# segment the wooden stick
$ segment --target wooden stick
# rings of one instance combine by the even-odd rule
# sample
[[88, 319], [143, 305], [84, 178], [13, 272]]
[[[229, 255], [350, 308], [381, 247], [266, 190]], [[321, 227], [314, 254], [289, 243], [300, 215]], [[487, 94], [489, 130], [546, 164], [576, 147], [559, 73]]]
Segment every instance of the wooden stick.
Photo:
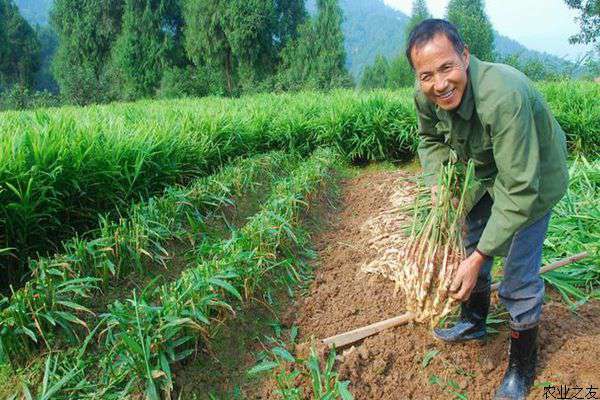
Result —
[[[415, 318], [412, 312], [407, 313], [363, 327], [344, 333], [324, 339], [323, 342], [330, 347], [342, 347], [359, 341], [365, 338], [376, 334], [384, 330], [411, 322]], [[540, 270], [540, 274], [554, 270], [558, 268], [580, 260], [588, 256], [587, 251], [577, 254], [550, 264], [544, 267]], [[491, 286], [491, 290], [494, 291], [498, 289], [500, 282]]]
[[[589, 256], [588, 252], [583, 252], [560, 260], [550, 264], [540, 269], [540, 274], [546, 273], [561, 267], [578, 261]], [[502, 282], [498, 282], [490, 286], [492, 291], [498, 290], [501, 283]]]
[[405, 324], [413, 320], [415, 316], [410, 312], [382, 321], [363, 327], [344, 333], [328, 338], [324, 339], [323, 342], [331, 347], [334, 345], [337, 347], [341, 347], [356, 342], [369, 336], [371, 336], [384, 330], [393, 327]]

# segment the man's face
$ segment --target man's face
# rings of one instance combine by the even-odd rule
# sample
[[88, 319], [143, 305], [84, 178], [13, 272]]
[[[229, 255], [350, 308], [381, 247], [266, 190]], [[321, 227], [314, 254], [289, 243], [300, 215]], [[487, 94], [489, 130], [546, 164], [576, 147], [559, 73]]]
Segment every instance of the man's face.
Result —
[[445, 110], [452, 110], [457, 108], [460, 104], [467, 85], [467, 72], [470, 56], [467, 47], [462, 54], [457, 54], [452, 44], [444, 34], [437, 34], [433, 39], [421, 46], [412, 49], [411, 56], [417, 78], [420, 83], [421, 89], [428, 99]]

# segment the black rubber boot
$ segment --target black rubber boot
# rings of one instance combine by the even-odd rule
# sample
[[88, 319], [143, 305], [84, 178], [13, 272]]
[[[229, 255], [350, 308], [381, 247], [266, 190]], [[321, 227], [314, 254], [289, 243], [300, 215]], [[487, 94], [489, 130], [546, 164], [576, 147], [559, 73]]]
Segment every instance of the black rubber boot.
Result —
[[511, 330], [511, 336], [509, 358], [509, 363], [502, 382], [495, 395], [494, 400], [524, 400], [530, 388], [534, 381], [537, 358], [537, 340], [538, 328], [535, 327], [528, 330], [519, 331]]
[[434, 336], [441, 340], [449, 342], [459, 342], [477, 339], [481, 339], [487, 334], [486, 327], [486, 320], [490, 305], [490, 290], [489, 287], [483, 291], [472, 293], [469, 299], [461, 304], [461, 313], [459, 321], [452, 328], [444, 329], [434, 328]]

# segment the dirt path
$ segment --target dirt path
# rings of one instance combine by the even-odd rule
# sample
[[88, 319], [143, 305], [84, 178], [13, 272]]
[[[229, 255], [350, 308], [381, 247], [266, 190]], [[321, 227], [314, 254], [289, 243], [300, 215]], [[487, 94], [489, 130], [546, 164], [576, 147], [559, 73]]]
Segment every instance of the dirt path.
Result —
[[[322, 338], [400, 314], [404, 311], [401, 295], [394, 297], [394, 283], [380, 275], [361, 272], [361, 267], [378, 256], [369, 243], [370, 235], [364, 230], [365, 222], [370, 218], [395, 206], [389, 199], [398, 184], [410, 186], [407, 172], [376, 172], [364, 174], [344, 182], [343, 207], [335, 217], [331, 229], [314, 237], [319, 259], [319, 265], [315, 280], [308, 295], [296, 304], [294, 323], [300, 328], [301, 340], [309, 341], [311, 337]], [[352, 380], [351, 389], [356, 399], [490, 399], [503, 374], [507, 357], [508, 327], [504, 324], [499, 327], [500, 333], [491, 336], [484, 343], [449, 345], [433, 340], [428, 328], [421, 326], [407, 326], [396, 328], [366, 340], [345, 354], [338, 368], [342, 379]], [[544, 397], [544, 386], [549, 384], [600, 388], [600, 303], [594, 302], [580, 307], [576, 316], [561, 302], [550, 300], [545, 304], [540, 339], [540, 364], [536, 386], [528, 399], [559, 398], [557, 390], [553, 396]], [[427, 366], [423, 366], [424, 356], [438, 350]], [[585, 389], [578, 394], [584, 397], [589, 391]], [[586, 398], [600, 398], [599, 388], [595, 396]]]

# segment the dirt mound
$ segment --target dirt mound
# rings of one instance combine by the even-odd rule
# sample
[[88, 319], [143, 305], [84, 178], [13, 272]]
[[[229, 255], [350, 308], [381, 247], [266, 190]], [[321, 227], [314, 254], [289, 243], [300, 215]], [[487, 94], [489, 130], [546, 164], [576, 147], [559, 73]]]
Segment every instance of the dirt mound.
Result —
[[[302, 340], [309, 341], [311, 337], [323, 338], [403, 313], [404, 309], [402, 295], [394, 296], [394, 282], [379, 275], [365, 274], [360, 268], [381, 254], [369, 242], [371, 236], [364, 233], [365, 220], [398, 206], [391, 203], [389, 199], [397, 184], [407, 184], [409, 175], [401, 171], [389, 172], [369, 172], [346, 182], [343, 197], [343, 207], [331, 229], [314, 237], [319, 260], [316, 277], [309, 294], [296, 305], [295, 324], [299, 326]], [[392, 329], [366, 340], [345, 352], [339, 366], [341, 378], [351, 380], [351, 390], [356, 399], [490, 399], [501, 379], [506, 365], [508, 336], [507, 327], [501, 325], [499, 334], [490, 336], [485, 342], [453, 345], [444, 344], [435, 340], [426, 326], [405, 326]], [[560, 302], [549, 300], [544, 307], [540, 338], [540, 366], [535, 388], [529, 398], [544, 398], [544, 387], [549, 385], [587, 388], [600, 386], [600, 371], [597, 367], [600, 356], [600, 302], [585, 304], [574, 314]], [[600, 398], [600, 389], [594, 398]]]

